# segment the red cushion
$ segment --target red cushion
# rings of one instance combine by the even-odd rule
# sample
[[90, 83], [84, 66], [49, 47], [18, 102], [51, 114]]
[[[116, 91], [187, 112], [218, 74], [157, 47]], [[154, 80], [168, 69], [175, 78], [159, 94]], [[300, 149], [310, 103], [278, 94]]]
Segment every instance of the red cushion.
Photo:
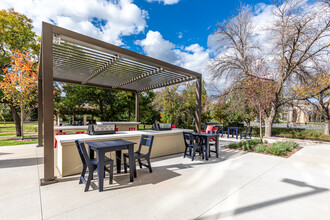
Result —
[[213, 130], [211, 131], [218, 131], [219, 128], [217, 127], [213, 127]]
[[171, 125], [173, 126], [171, 127], [175, 129], [177, 127], [175, 125]]
[[213, 126], [207, 126], [205, 133], [208, 133], [208, 131], [212, 131], [213, 130]]

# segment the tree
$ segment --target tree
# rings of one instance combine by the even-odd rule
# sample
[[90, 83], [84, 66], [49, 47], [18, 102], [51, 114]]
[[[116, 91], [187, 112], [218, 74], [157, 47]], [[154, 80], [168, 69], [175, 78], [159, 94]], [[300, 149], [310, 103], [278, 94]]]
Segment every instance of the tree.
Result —
[[148, 92], [142, 92], [140, 95], [140, 100], [139, 98], [140, 105], [139, 103], [140, 113], [140, 122], [143, 124], [152, 124], [156, 121], [160, 121], [160, 113], [154, 108], [153, 104], [155, 100], [155, 92], [151, 91], [146, 91]]
[[8, 106], [9, 105], [3, 104], [5, 103], [0, 103], [0, 118], [3, 120], [4, 124], [5, 127], [6, 123], [6, 116], [9, 114], [10, 110]]
[[10, 101], [15, 107], [19, 107], [21, 112], [21, 139], [23, 140], [24, 136], [24, 132], [23, 128], [24, 122], [24, 111], [35, 107], [31, 105], [37, 97], [37, 75], [35, 72], [34, 63], [31, 59], [29, 53], [23, 53], [18, 50], [13, 52], [11, 64], [11, 69], [4, 69], [5, 77], [4, 75], [3, 81], [0, 82], [0, 87], [3, 91], [4, 97], [5, 99]]
[[[10, 9], [6, 10], [0, 10], [0, 74], [0, 80], [2, 79], [4, 74], [3, 69], [10, 68], [11, 60], [12, 50], [21, 50], [21, 52], [30, 52], [31, 56], [36, 57], [39, 53], [39, 44], [36, 35], [33, 31], [32, 20], [26, 17], [25, 15], [15, 12], [14, 9]], [[16, 131], [16, 135], [21, 136], [21, 127], [20, 119], [18, 115], [18, 110], [13, 103], [8, 100], [4, 99], [3, 93], [0, 89], [0, 100], [5, 103], [9, 105], [12, 117], [15, 123]]]
[[242, 85], [238, 85], [222, 92], [218, 97], [217, 101], [213, 107], [215, 115], [215, 117], [218, 121], [229, 122], [239, 122], [244, 121], [249, 127], [251, 120], [256, 119], [256, 112], [254, 108], [250, 105], [247, 93], [243, 89]]
[[247, 99], [251, 105], [258, 112], [259, 118], [260, 139], [261, 143], [263, 142], [262, 127], [262, 119], [266, 117], [271, 110], [271, 103], [273, 102], [274, 94], [276, 87], [274, 80], [270, 79], [270, 74], [265, 64], [265, 60], [261, 60], [257, 62], [252, 70], [252, 74], [249, 75], [246, 79], [242, 81], [244, 89]]
[[329, 64], [327, 60], [323, 65], [318, 65], [313, 67], [316, 73], [316, 76], [306, 79], [306, 83], [294, 86], [294, 93], [298, 98], [303, 96], [308, 97], [304, 100], [311, 105], [324, 117], [325, 121], [325, 125], [324, 134], [329, 136], [330, 124], [330, 83]]
[[[291, 96], [291, 92], [292, 84], [298, 82], [304, 82], [305, 79], [311, 76], [308, 66], [312, 60], [319, 56], [324, 56], [329, 49], [329, 35], [330, 19], [328, 11], [330, 6], [326, 2], [318, 1], [312, 3], [308, 1], [298, 0], [287, 0], [273, 3], [273, 10], [274, 20], [265, 31], [267, 35], [267, 41], [271, 42], [272, 46], [270, 50], [264, 44], [260, 44], [254, 39], [253, 27], [252, 10], [248, 7], [242, 6], [235, 17], [218, 25], [218, 29], [214, 35], [217, 38], [221, 54], [211, 62], [210, 67], [214, 79], [225, 77], [232, 80], [232, 84], [237, 84], [244, 78], [252, 74], [252, 64], [261, 58], [268, 61], [270, 74], [274, 82], [276, 88], [271, 98], [270, 109], [264, 118], [265, 122], [265, 136], [271, 136], [271, 133], [273, 121], [280, 107], [287, 104], [298, 98], [303, 99], [307, 97], [301, 97]], [[262, 47], [262, 51], [257, 49]]]
[[[192, 83], [186, 83], [184, 86], [180, 85], [169, 86], [156, 93], [156, 101], [154, 104], [156, 110], [160, 112], [162, 122], [175, 124], [176, 126], [188, 128], [195, 122], [196, 96], [196, 83], [194, 82]], [[206, 122], [210, 119], [209, 110], [209, 103], [205, 87], [205, 83], [203, 81], [202, 86], [202, 115], [201, 113], [202, 122]]]

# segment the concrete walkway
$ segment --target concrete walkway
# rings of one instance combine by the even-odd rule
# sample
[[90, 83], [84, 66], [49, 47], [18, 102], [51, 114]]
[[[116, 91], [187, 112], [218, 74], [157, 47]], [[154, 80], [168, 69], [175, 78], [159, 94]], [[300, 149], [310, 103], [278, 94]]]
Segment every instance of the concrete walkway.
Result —
[[278, 219], [329, 219], [330, 213], [330, 146], [325, 144], [318, 144], [300, 143], [304, 148], [287, 159], [278, 157], [226, 149], [222, 149], [220, 158], [213, 157], [208, 161], [202, 160], [198, 157], [195, 161], [175, 155], [152, 160], [153, 174], [148, 173], [147, 169], [137, 170], [138, 177], [133, 183], [129, 183], [128, 174], [115, 174], [113, 185], [108, 185], [105, 180], [105, 191], [100, 193], [97, 190], [96, 181], [91, 185], [95, 188], [84, 194], [83, 190], [84, 186], [78, 184], [78, 175], [62, 179], [56, 184], [40, 187], [39, 182], [42, 172], [42, 148], [37, 148], [33, 145], [5, 147], [0, 147], [0, 219], [151, 219]]

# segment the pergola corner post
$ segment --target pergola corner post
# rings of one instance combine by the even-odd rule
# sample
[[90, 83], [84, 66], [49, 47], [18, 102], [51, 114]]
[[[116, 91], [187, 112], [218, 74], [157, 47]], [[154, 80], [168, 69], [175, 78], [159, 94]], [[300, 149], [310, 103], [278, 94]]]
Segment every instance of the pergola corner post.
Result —
[[201, 131], [201, 108], [202, 90], [202, 78], [200, 77], [198, 77], [196, 81], [196, 102], [195, 119], [196, 119], [195, 124], [196, 132], [200, 133]]
[[[136, 92], [135, 95], [135, 121], [138, 122], [139, 122], [139, 92]], [[137, 125], [137, 130], [139, 129], [139, 125]]]
[[54, 118], [53, 113], [54, 109], [53, 102], [53, 43], [53, 26], [44, 22], [42, 24], [42, 55], [41, 59], [42, 67], [42, 97], [43, 123], [44, 145], [44, 177], [41, 181], [41, 185], [45, 185], [57, 182], [57, 180], [54, 174]]
[[41, 75], [42, 75], [41, 71], [39, 71], [38, 84], [38, 143], [37, 147], [43, 147], [43, 104], [42, 87], [42, 82]]

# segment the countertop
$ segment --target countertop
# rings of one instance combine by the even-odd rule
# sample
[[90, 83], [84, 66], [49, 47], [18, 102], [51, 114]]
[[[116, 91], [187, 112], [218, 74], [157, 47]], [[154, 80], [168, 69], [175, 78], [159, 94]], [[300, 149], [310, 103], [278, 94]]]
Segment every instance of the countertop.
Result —
[[70, 142], [74, 142], [75, 140], [88, 141], [93, 141], [109, 139], [115, 139], [129, 137], [141, 136], [142, 134], [151, 135], [156, 135], [169, 134], [180, 133], [184, 131], [187, 132], [193, 132], [193, 130], [189, 129], [171, 129], [173, 130], [161, 131], [148, 130], [128, 131], [121, 131], [114, 133], [116, 134], [100, 135], [95, 135], [81, 134], [63, 135], [59, 135], [55, 136], [56, 140], [62, 143]]

